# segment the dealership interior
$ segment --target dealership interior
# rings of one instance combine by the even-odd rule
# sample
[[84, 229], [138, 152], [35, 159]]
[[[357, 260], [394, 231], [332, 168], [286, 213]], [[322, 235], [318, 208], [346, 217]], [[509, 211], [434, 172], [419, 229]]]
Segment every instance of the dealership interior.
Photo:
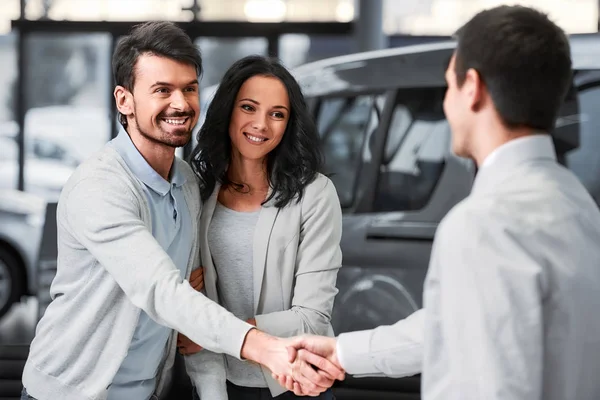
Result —
[[[50, 288], [56, 272], [57, 243], [56, 209], [61, 190], [78, 166], [119, 134], [111, 61], [117, 42], [137, 24], [148, 21], [172, 21], [182, 28], [201, 52], [204, 71], [199, 82], [200, 118], [193, 132], [197, 133], [224, 72], [238, 59], [255, 54], [278, 58], [299, 81], [319, 131], [325, 162], [340, 199], [343, 218], [342, 248], [343, 260], [331, 322], [335, 334], [391, 324], [422, 308], [423, 284], [435, 229], [450, 207], [468, 195], [477, 168], [450, 153], [450, 130], [443, 113], [444, 71], [453, 48], [453, 33], [479, 11], [502, 4], [517, 4], [534, 7], [544, 12], [572, 38], [572, 55], [577, 72], [559, 118], [554, 136], [559, 159], [576, 174], [600, 205], [600, 48], [599, 0], [41, 0], [1, 0], [0, 13], [0, 98], [0, 400], [21, 399], [21, 374], [36, 325], [51, 301]], [[420, 399], [420, 376], [397, 379], [384, 378], [348, 379], [333, 386], [336, 399]], [[176, 363], [176, 375], [168, 399], [190, 398], [191, 387], [182, 366]], [[196, 138], [176, 151], [177, 156], [188, 160]]]

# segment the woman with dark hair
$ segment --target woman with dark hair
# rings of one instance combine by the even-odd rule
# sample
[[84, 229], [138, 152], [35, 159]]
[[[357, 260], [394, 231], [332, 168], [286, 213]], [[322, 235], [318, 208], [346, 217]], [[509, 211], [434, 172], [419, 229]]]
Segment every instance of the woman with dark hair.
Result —
[[[276, 60], [258, 56], [249, 56], [235, 63], [226, 73], [207, 111], [206, 119], [198, 134], [198, 144], [191, 155], [191, 165], [199, 179], [201, 197], [204, 204], [200, 225], [201, 255], [204, 268], [206, 294], [238, 317], [275, 336], [288, 337], [307, 333], [333, 336], [330, 320], [335, 295], [337, 274], [341, 264], [341, 209], [336, 191], [331, 181], [319, 172], [321, 165], [318, 134], [298, 84], [289, 72]], [[266, 368], [202, 349], [181, 335], [178, 344], [181, 352], [186, 356], [186, 366], [201, 399], [293, 399], [297, 396], [281, 387]], [[331, 392], [327, 391], [318, 398], [333, 399]]]

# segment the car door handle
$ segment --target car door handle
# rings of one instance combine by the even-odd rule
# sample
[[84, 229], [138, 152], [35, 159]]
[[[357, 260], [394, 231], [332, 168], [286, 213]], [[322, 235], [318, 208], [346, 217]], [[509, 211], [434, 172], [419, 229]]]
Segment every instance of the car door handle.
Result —
[[437, 223], [415, 222], [399, 222], [401, 223], [387, 222], [384, 223], [381, 222], [373, 224], [367, 228], [366, 237], [371, 240], [420, 240], [429, 241], [433, 240], [438, 225]]

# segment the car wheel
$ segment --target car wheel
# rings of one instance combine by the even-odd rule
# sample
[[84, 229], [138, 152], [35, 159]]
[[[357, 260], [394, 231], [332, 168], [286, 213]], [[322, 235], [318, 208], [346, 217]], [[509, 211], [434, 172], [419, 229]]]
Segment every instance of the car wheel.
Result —
[[340, 333], [374, 328], [381, 325], [389, 325], [407, 317], [420, 308], [404, 284], [396, 278], [382, 274], [374, 274], [365, 276], [355, 281], [337, 296], [334, 311], [336, 315], [335, 322], [332, 317], [333, 328], [336, 333]]
[[14, 302], [17, 302], [22, 293], [23, 284], [21, 271], [20, 270], [21, 266], [17, 258], [8, 250], [4, 248], [0, 248], [0, 318], [2, 318], [8, 311]]

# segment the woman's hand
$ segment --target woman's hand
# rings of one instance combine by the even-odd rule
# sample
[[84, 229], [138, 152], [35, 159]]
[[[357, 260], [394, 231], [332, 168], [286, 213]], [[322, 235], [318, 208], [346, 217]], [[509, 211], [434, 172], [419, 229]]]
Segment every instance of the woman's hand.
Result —
[[177, 342], [177, 346], [179, 353], [185, 356], [195, 354], [201, 351], [203, 348], [181, 333], [178, 333]]
[[191, 272], [190, 279], [189, 277], [190, 284], [195, 290], [200, 291], [204, 288], [204, 277], [203, 273], [204, 269], [203, 267], [200, 267]]

